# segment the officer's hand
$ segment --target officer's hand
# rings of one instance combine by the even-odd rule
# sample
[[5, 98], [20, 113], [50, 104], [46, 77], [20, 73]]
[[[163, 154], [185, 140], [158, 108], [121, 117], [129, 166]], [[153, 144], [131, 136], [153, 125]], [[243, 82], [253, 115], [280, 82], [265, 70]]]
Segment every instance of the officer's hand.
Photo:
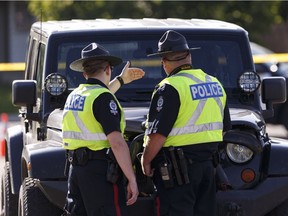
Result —
[[129, 68], [130, 64], [130, 63], [128, 60], [126, 64], [122, 70], [122, 71], [120, 75], [124, 82], [124, 84], [130, 83], [131, 82], [135, 80], [137, 80], [141, 78], [145, 75], [145, 73], [142, 69], [138, 68]]
[[151, 164], [150, 163], [148, 164], [143, 164], [143, 159], [142, 161], [143, 156], [141, 159], [142, 170], [143, 174], [147, 176], [152, 177], [154, 173], [154, 169], [151, 169]]
[[126, 204], [129, 205], [131, 205], [135, 203], [139, 194], [138, 188], [137, 185], [136, 180], [132, 180], [134, 181], [129, 181], [127, 187], [127, 200]]

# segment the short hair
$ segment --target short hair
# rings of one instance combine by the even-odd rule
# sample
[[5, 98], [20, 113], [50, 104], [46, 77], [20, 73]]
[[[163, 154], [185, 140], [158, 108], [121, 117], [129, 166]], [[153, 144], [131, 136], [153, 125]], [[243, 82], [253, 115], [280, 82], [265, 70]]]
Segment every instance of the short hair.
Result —
[[103, 70], [107, 65], [108, 62], [104, 60], [91, 60], [89, 61], [90, 60], [83, 62], [83, 71], [88, 74], [93, 74], [99, 71], [99, 70]]

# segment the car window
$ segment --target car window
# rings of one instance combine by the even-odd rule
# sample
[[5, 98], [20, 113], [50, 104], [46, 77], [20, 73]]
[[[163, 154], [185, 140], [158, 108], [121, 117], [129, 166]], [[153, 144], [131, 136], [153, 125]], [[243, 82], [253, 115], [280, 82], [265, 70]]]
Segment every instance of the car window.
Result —
[[[145, 76], [141, 79], [124, 86], [117, 92], [116, 96], [121, 100], [125, 101], [138, 100], [149, 101], [153, 90], [158, 83], [166, 76], [161, 64], [160, 57], [147, 57], [147, 54], [157, 51], [158, 36], [150, 36], [138, 38], [136, 37], [118, 37], [117, 41], [105, 38], [96, 41], [109, 50], [111, 54], [122, 58], [124, 63], [114, 68], [112, 78], [120, 74], [127, 60], [131, 61], [131, 66], [142, 68], [145, 72]], [[187, 37], [188, 43], [190, 47], [197, 47], [201, 48], [191, 51], [193, 68], [202, 69], [207, 73], [216, 77], [223, 84], [225, 88], [238, 88], [238, 78], [244, 71], [239, 44], [233, 40], [220, 40], [216, 38], [204, 40], [200, 37], [195, 38], [191, 37]], [[81, 50], [95, 39], [87, 41], [80, 40], [64, 41], [58, 46], [58, 65], [57, 71], [61, 73], [67, 77], [68, 83], [68, 87], [72, 89], [85, 82], [82, 73], [72, 71], [69, 66], [71, 62], [81, 57]]]

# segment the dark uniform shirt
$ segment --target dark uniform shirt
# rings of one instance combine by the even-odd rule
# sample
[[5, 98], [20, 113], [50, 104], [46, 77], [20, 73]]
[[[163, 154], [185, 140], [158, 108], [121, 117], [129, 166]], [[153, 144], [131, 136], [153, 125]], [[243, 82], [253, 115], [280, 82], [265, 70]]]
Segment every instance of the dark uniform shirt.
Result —
[[[175, 122], [177, 118], [180, 106], [180, 100], [178, 92], [175, 88], [170, 85], [165, 85], [160, 88], [156, 87], [156, 92], [151, 102], [149, 113], [149, 117], [148, 121], [153, 123], [148, 130], [148, 134], [158, 133], [166, 137], [167, 137], [172, 129]], [[184, 151], [188, 154], [190, 154], [191, 158], [200, 160], [210, 157], [211, 153], [216, 151], [218, 147], [218, 143], [208, 143], [206, 144], [196, 144], [183, 147]], [[231, 126], [229, 110], [226, 102], [224, 113], [224, 119], [223, 121], [224, 125], [223, 130], [224, 132], [230, 130]], [[183, 69], [181, 67], [174, 70], [169, 76], [177, 73]], [[193, 67], [185, 65], [185, 69], [190, 69]]]
[[[121, 112], [117, 102], [116, 101], [112, 94], [108, 93], [105, 92], [96, 98], [96, 99], [93, 103], [93, 113], [97, 121], [102, 125], [105, 135], [107, 135], [113, 131], [117, 131], [121, 132], [120, 126]], [[98, 84], [108, 89], [106, 85], [99, 80], [91, 78], [89, 78], [86, 83], [87, 84]], [[116, 112], [110, 107], [111, 103], [116, 103], [117, 105], [117, 112]]]
[[[125, 215], [126, 209], [125, 191], [123, 185], [123, 178], [119, 178], [116, 184], [112, 184], [106, 180], [108, 162], [105, 160], [92, 158], [85, 163], [85, 165], [71, 165], [68, 178], [68, 191], [66, 200], [65, 209], [70, 213], [66, 215], [118, 215], [117, 212], [121, 210], [121, 215]], [[106, 135], [114, 131], [120, 131], [120, 120], [121, 114], [120, 109], [112, 93], [104, 92], [95, 99], [93, 103], [93, 113], [98, 122], [101, 124]], [[86, 83], [94, 85], [98, 84], [106, 88], [108, 87], [98, 79], [89, 78]], [[114, 108], [116, 103], [117, 107], [117, 113]], [[104, 152], [100, 150], [102, 154]], [[104, 153], [106, 154], [106, 149]]]

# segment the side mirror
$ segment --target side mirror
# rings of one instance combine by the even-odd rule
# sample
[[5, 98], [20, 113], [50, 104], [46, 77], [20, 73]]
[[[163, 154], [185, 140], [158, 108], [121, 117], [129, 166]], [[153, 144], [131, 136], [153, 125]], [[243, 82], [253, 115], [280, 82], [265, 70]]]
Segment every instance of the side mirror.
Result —
[[276, 104], [279, 103], [283, 103], [285, 102], [287, 98], [286, 85], [286, 81], [284, 77], [271, 77], [267, 78], [264, 78], [262, 82], [262, 101], [267, 104], [268, 103]]
[[14, 106], [35, 106], [36, 104], [36, 81], [32, 80], [14, 80], [12, 84], [12, 102]]
[[265, 118], [271, 117], [274, 115], [273, 104], [277, 104], [285, 102], [287, 98], [286, 81], [284, 77], [270, 77], [268, 78], [264, 78], [262, 81], [262, 102], [266, 104], [266, 110], [263, 110], [263, 114]]

